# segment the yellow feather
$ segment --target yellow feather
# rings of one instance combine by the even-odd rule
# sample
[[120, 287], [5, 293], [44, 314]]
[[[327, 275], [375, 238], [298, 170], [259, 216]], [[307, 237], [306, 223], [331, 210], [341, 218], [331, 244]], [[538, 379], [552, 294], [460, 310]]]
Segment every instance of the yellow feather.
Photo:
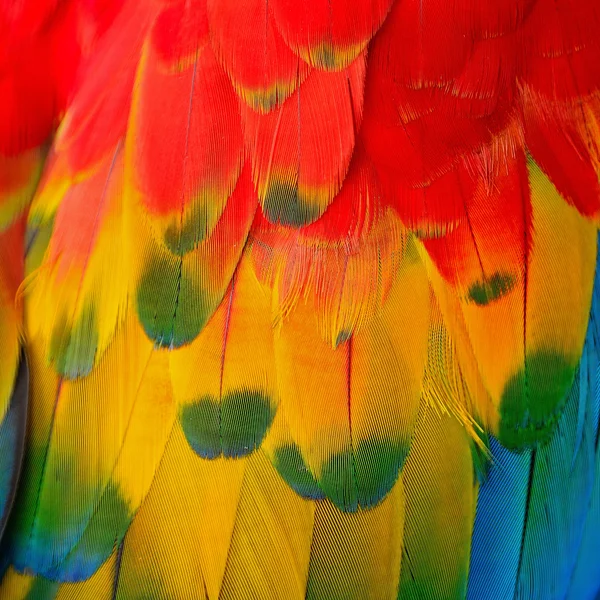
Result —
[[313, 600], [341, 600], [370, 598], [380, 600], [395, 600], [397, 596], [397, 583], [399, 579], [402, 549], [405, 495], [401, 476], [385, 500], [378, 507], [349, 514], [344, 513], [327, 500], [317, 504], [306, 598]]
[[151, 489], [127, 534], [125, 540], [117, 598], [137, 597], [154, 594], [177, 598], [195, 598], [217, 600], [223, 578], [247, 459], [234, 460], [218, 459], [210, 461], [199, 458], [190, 448], [180, 428], [176, 424]]
[[170, 365], [175, 395], [180, 405], [180, 417], [182, 425], [190, 443], [199, 454], [205, 457], [244, 455], [259, 446], [277, 408], [276, 378], [273, 351], [273, 337], [270, 319], [270, 297], [257, 280], [249, 260], [242, 259], [232, 280], [230, 287], [221, 304], [199, 336], [189, 345], [170, 352]]
[[475, 512], [477, 493], [468, 435], [459, 422], [452, 416], [439, 414], [429, 402], [429, 392], [425, 390], [423, 407], [421, 411], [409, 457], [403, 472], [406, 507], [404, 535], [404, 550], [402, 558], [399, 598], [448, 599], [465, 598], [470, 555], [470, 544]]
[[8, 600], [26, 600], [27, 597], [35, 580], [34, 576], [19, 573], [10, 566], [3, 577], [1, 585], [2, 597]]
[[[392, 487], [409, 449], [413, 426], [416, 418], [427, 350], [430, 292], [425, 269], [414, 252], [407, 255], [385, 304], [369, 325], [333, 349], [321, 336], [316, 322], [314, 307], [310, 301], [299, 301], [283, 324], [274, 341], [280, 394], [280, 411], [303, 460], [323, 491], [337, 506], [347, 510], [355, 510], [358, 505], [366, 507], [379, 502]], [[282, 462], [274, 457], [284, 477]], [[282, 448], [288, 454], [297, 450]]]
[[281, 479], [263, 452], [259, 450], [249, 458], [245, 474], [220, 599], [227, 600], [250, 598], [258, 598], [266, 600], [304, 600], [312, 538], [312, 526], [315, 507], [313, 502], [301, 498]]

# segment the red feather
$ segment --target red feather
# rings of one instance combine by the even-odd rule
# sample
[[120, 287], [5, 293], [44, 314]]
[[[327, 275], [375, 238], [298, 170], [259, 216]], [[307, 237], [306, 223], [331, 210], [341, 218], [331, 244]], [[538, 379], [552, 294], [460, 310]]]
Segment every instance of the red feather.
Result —
[[214, 48], [217, 55], [242, 98], [251, 106], [257, 110], [268, 110], [286, 99], [308, 75], [310, 67], [287, 47], [280, 34], [275, 27], [269, 5], [263, 0], [248, 0], [241, 2], [234, 0], [208, 0], [208, 14]]

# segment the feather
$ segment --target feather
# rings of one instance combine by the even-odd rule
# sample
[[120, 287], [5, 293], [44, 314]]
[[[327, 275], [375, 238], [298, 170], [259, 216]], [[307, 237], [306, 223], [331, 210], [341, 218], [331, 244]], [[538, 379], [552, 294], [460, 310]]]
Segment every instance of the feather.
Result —
[[[58, 179], [57, 184], [78, 180], [82, 173], [86, 174], [107, 156], [112, 156], [114, 149], [121, 140], [126, 129], [130, 108], [135, 75], [144, 39], [149, 27], [152, 11], [150, 3], [131, 0], [120, 0], [123, 4], [122, 10], [118, 11], [113, 24], [94, 46], [94, 52], [82, 63], [76, 83], [74, 95], [59, 129], [53, 145], [53, 155], [60, 157], [61, 167], [56, 166], [45, 175], [47, 191], [37, 195], [36, 203], [42, 211], [49, 195], [53, 193], [55, 187], [49, 182]], [[111, 0], [107, 4], [119, 4]]]
[[[473, 537], [471, 573], [468, 598], [481, 598], [483, 593], [495, 598], [566, 598], [582, 537], [595, 478], [596, 463], [594, 430], [597, 426], [591, 407], [596, 400], [594, 387], [580, 385], [580, 378], [576, 377], [563, 414], [549, 443], [520, 454], [513, 454], [492, 441], [492, 463], [488, 479], [481, 487], [477, 507], [477, 515]], [[580, 404], [584, 405], [584, 422], [581, 441], [577, 438]], [[594, 367], [582, 377], [596, 377], [597, 355], [594, 348]], [[550, 547], [554, 549], [550, 555], [544, 550]]]
[[[244, 477], [220, 596], [223, 600], [251, 598], [304, 600], [313, 539], [314, 504], [297, 496], [277, 474], [263, 452], [259, 450], [249, 458]], [[259, 547], [261, 551], [257, 553], [254, 549]]]
[[586, 518], [580, 547], [576, 559], [576, 563], [569, 586], [568, 600], [596, 600], [600, 591], [600, 583], [597, 578], [598, 560], [600, 548], [600, 457], [597, 446], [595, 459], [596, 467], [594, 476], [595, 481], [589, 505], [589, 511]]
[[310, 70], [309, 66], [287, 47], [275, 25], [271, 9], [265, 0], [253, 0], [240, 4], [233, 1], [225, 1], [208, 0], [207, 9], [213, 45], [218, 58], [229, 76], [237, 92], [246, 103], [256, 111], [267, 112], [283, 102], [307, 76]]
[[[382, 181], [384, 191], [399, 205], [400, 213], [408, 227], [427, 230], [426, 224], [434, 231], [452, 222], [455, 195], [461, 193], [462, 182], [456, 180], [460, 173], [460, 160], [478, 152], [510, 123], [515, 96], [515, 79], [518, 63], [514, 44], [506, 39], [475, 41], [469, 20], [485, 9], [470, 5], [467, 10], [458, 3], [408, 1], [395, 3], [386, 22], [370, 48], [369, 65], [365, 87], [365, 104], [361, 137]], [[446, 199], [449, 190], [452, 197], [447, 204], [440, 199]], [[423, 223], [423, 217], [428, 217], [433, 223]], [[485, 3], [493, 11], [495, 3]]]
[[124, 539], [119, 570], [115, 578], [115, 599], [120, 600], [134, 597], [169, 598], [195, 598], [217, 600], [225, 572], [247, 459], [232, 461], [221, 458], [211, 461], [201, 459], [192, 451], [180, 427], [176, 424], [167, 445], [165, 453], [147, 498]]
[[[486, 594], [493, 598], [536, 597], [581, 598], [592, 597], [596, 584], [585, 567], [595, 570], [596, 554], [591, 563], [577, 556], [584, 556], [594, 547], [588, 532], [594, 531], [594, 495], [598, 485], [598, 466], [597, 437], [600, 422], [598, 418], [598, 338], [596, 328], [596, 316], [599, 306], [597, 270], [591, 313], [583, 355], [562, 418], [549, 444], [516, 454], [504, 449], [495, 439], [491, 440], [492, 460], [487, 479], [480, 488], [473, 539], [468, 598], [479, 598]], [[552, 556], [545, 555], [543, 548], [554, 547]]]
[[[225, 73], [218, 64], [208, 41], [208, 31], [196, 41], [197, 46], [181, 67], [174, 69], [170, 63], [164, 64], [158, 45], [162, 39], [157, 31], [162, 22], [159, 16], [145, 49], [137, 76], [129, 127], [127, 160], [130, 167], [131, 183], [139, 194], [138, 199], [154, 229], [157, 239], [162, 240], [173, 254], [186, 255], [211, 234], [221, 215], [228, 199], [235, 188], [243, 163], [243, 141], [236, 95]], [[180, 2], [184, 14], [173, 25], [183, 29], [194, 13], [192, 2], [186, 10]], [[169, 120], [156, 118], [167, 112], [172, 116]], [[175, 29], [174, 35], [184, 35]]]
[[342, 189], [320, 220], [300, 230], [269, 223], [259, 211], [251, 230], [252, 254], [255, 269], [260, 280], [273, 290], [273, 319], [278, 324], [303, 297], [314, 303], [319, 331], [323, 339], [333, 347], [367, 325], [388, 297], [406, 244], [406, 235], [399, 220], [392, 210], [382, 205], [373, 173], [361, 152], [348, 176]]
[[[30, 335], [48, 340], [48, 358], [61, 376], [72, 379], [88, 374], [103, 354], [124, 317], [128, 288], [127, 273], [123, 267], [123, 218], [123, 150], [119, 141], [110, 155], [106, 155], [89, 176], [70, 186], [60, 199], [52, 222], [53, 232], [41, 266], [26, 288], [31, 307], [29, 324]], [[37, 227], [43, 227], [49, 216], [45, 214]]]
[[159, 2], [158, 6], [160, 10], [153, 24], [150, 40], [154, 57], [158, 59], [165, 71], [173, 73], [180, 71], [184, 71], [194, 63], [208, 42], [208, 25], [206, 0], [193, 0], [189, 2], [178, 0], [174, 2]]
[[[338, 508], [347, 511], [370, 507], [380, 502], [392, 488], [406, 457], [418, 408], [418, 399], [425, 361], [429, 304], [429, 290], [422, 265], [415, 259], [407, 258], [383, 311], [363, 331], [338, 340], [334, 349], [319, 336], [311, 303], [300, 300], [275, 337], [275, 351], [281, 410], [295, 444], [278, 448], [279, 454], [299, 453], [322, 490]], [[410, 351], [402, 341], [407, 338], [413, 340]]]
[[253, 177], [265, 215], [270, 221], [298, 227], [312, 222], [321, 216], [340, 188], [349, 166], [357, 132], [362, 118], [363, 90], [366, 66], [364, 53], [344, 70], [333, 73], [311, 72], [299, 88], [280, 105], [266, 114], [257, 113], [246, 105], [242, 106], [242, 119], [246, 143], [252, 159]]
[[110, 346], [98, 367], [87, 377], [73, 381], [61, 379], [48, 367], [44, 367], [43, 346], [29, 356], [38, 379], [32, 380], [31, 428], [24, 466], [24, 478], [7, 538], [13, 564], [53, 579], [79, 581], [92, 575], [112, 552], [115, 541], [121, 539], [150, 485], [175, 414], [174, 405], [170, 400], [166, 357], [151, 356], [152, 347], [131, 318]]
[[[467, 211], [469, 219], [451, 234], [439, 240], [426, 240], [425, 245], [445, 280], [456, 278], [455, 289], [460, 298], [467, 331], [484, 383], [499, 414], [499, 422], [491, 427], [505, 446], [522, 448], [538, 440], [548, 440], [555, 428], [573, 379], [583, 344], [590, 303], [596, 241], [594, 227], [566, 205], [536, 165], [529, 163], [528, 174], [521, 169], [516, 181], [502, 192], [503, 203], [496, 210], [489, 196], [484, 204], [476, 204]], [[484, 233], [485, 227], [506, 219], [506, 226]], [[531, 209], [529, 209], [529, 190], [523, 187], [526, 176], [531, 187]], [[477, 206], [486, 211], [498, 210], [497, 216], [484, 215]], [[434, 288], [440, 296], [439, 280], [433, 277]], [[566, 264], [562, 270], [556, 266], [561, 259]], [[454, 322], [450, 314], [444, 314], [448, 323]], [[459, 335], [456, 339], [466, 343], [465, 337]], [[507, 211], [509, 201], [514, 207]]]
[[429, 402], [426, 388], [409, 456], [402, 474], [406, 499], [404, 535], [400, 581], [398, 593], [398, 599], [460, 599], [465, 597], [469, 567], [470, 542], [474, 521], [477, 486], [475, 481], [469, 439], [461, 424], [453, 416], [440, 414]]
[[600, 208], [598, 175], [600, 171], [600, 156], [598, 148], [598, 123], [599, 117], [598, 92], [600, 88], [600, 44], [595, 33], [600, 22], [600, 11], [594, 2], [581, 3], [565, 0], [556, 3], [545, 0], [538, 0], [525, 24], [522, 34], [525, 63], [521, 86], [521, 101], [526, 142], [534, 158], [567, 201], [575, 205], [582, 214], [598, 218]]
[[600, 294], [600, 273], [597, 262], [596, 273], [590, 321], [584, 354], [588, 354], [587, 363], [588, 370], [587, 393], [589, 397], [588, 409], [586, 413], [586, 423], [591, 421], [593, 440], [595, 470], [593, 475], [594, 481], [589, 504], [589, 509], [584, 523], [581, 542], [569, 585], [567, 596], [568, 600], [583, 599], [595, 599], [600, 591], [600, 582], [596, 579], [597, 569], [597, 560], [600, 550], [600, 410], [600, 332], [599, 328]]
[[[74, 79], [80, 56], [80, 49], [76, 34], [77, 18], [75, 2], [71, 2], [53, 6], [48, 2], [42, 2], [39, 12], [31, 9], [31, 2], [26, 10], [3, 13], [10, 18], [0, 25], [0, 114], [4, 115], [0, 122], [0, 156], [15, 156], [44, 144], [57, 124], [61, 112], [65, 107]], [[2, 31], [5, 27], [10, 33]]]
[[528, 484], [531, 472], [531, 451], [520, 453], [512, 453], [501, 446], [493, 437], [490, 442], [492, 463], [487, 477], [479, 489], [471, 550], [471, 564], [467, 597], [470, 600], [485, 597], [503, 599], [513, 599], [520, 561], [523, 536], [523, 524], [526, 512], [528, 493]]
[[385, 18], [392, 4], [392, 0], [360, 0], [353, 5], [353, 10], [349, 11], [343, 0], [316, 0], [309, 5], [300, 0], [272, 0], [269, 4], [272, 9], [278, 28], [289, 47], [311, 65], [319, 68], [336, 70], [347, 67], [365, 48]]
[[600, 85], [600, 45], [596, 34], [600, 21], [600, 10], [595, 2], [578, 2], [574, 0], [536, 0], [522, 30], [523, 49], [526, 65], [523, 75], [524, 81], [546, 96], [553, 98], [577, 98], [598, 90]]
[[420, 2], [416, 0], [408, 0], [394, 4], [380, 34], [374, 41], [374, 66], [382, 68], [386, 56], [390, 61], [386, 71], [400, 84], [415, 89], [438, 86], [448, 82], [459, 73], [466, 61], [472, 48], [473, 41], [470, 36], [465, 36], [459, 20], [452, 17], [458, 6], [442, 2]]
[[462, 30], [470, 31], [476, 38], [491, 39], [502, 37], [514, 31], [523, 24], [524, 19], [527, 18], [536, 0], [492, 0], [484, 4], [474, 0], [462, 0], [457, 3], [453, 16], [458, 22], [458, 27]]
[[344, 513], [327, 500], [317, 503], [314, 520], [314, 528], [305, 598], [312, 600], [326, 600], [356, 599], [368, 597], [391, 600], [396, 598], [402, 551], [402, 540], [404, 527], [405, 497], [401, 476], [396, 482], [388, 496], [377, 507], [352, 513]]
[[199, 243], [197, 248], [183, 256], [176, 255], [154, 239], [152, 228], [133, 194], [126, 199], [127, 222], [132, 238], [136, 240], [130, 256], [130, 277], [134, 281], [136, 310], [141, 323], [149, 338], [162, 347], [178, 348], [189, 343], [199, 334], [223, 299], [242, 252], [258, 202], [252, 188], [250, 169], [246, 166], [211, 236]]
[[571, 101], [551, 101], [528, 85], [524, 83], [521, 93], [522, 97], [525, 140], [532, 155], [564, 198], [584, 215], [598, 219], [600, 208], [598, 200], [599, 194], [600, 152], [597, 140], [599, 131], [600, 107], [598, 95]]
[[231, 458], [246, 455], [259, 447], [270, 425], [277, 406], [277, 396], [269, 295], [261, 287], [251, 267], [249, 258], [243, 258], [239, 264], [223, 301], [202, 332], [191, 344], [172, 352], [170, 356], [170, 369], [175, 397], [179, 404], [179, 420], [188, 441], [196, 453], [205, 458], [215, 458], [222, 455]]

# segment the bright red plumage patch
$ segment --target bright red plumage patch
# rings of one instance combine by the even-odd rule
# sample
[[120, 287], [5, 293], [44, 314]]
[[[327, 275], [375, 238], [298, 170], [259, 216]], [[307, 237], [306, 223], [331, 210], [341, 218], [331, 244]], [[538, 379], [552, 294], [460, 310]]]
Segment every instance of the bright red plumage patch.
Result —
[[50, 134], [66, 104], [70, 93], [79, 59], [80, 51], [76, 33], [77, 17], [74, 2], [61, 3], [54, 9], [53, 2], [41, 2], [39, 13], [33, 9], [33, 3], [24, 3], [25, 10], [19, 14], [5, 12], [5, 27], [13, 33], [0, 44], [0, 142], [0, 154], [16, 154], [39, 145], [48, 140]]
[[124, 136], [129, 115], [134, 82], [142, 47], [152, 14], [149, 6], [144, 2], [128, 1], [117, 18], [116, 23], [100, 41], [94, 53], [83, 63], [79, 76], [75, 96], [56, 141], [56, 152], [65, 152], [71, 174], [89, 169], [108, 153], [112, 153], [117, 142]]
[[524, 75], [525, 81], [540, 93], [552, 98], [574, 98], [588, 94], [600, 88], [600, 40], [598, 34], [600, 27], [600, 6], [596, 1], [562, 0], [537, 0], [522, 29], [523, 51], [527, 66]]
[[303, 84], [279, 107], [266, 114], [260, 114], [245, 106], [241, 107], [245, 139], [252, 159], [253, 177], [266, 215], [272, 221], [292, 225], [305, 225], [320, 217], [341, 187], [351, 159], [356, 135], [362, 118], [365, 69], [364, 57], [359, 57], [347, 69], [332, 73], [313, 70]]
[[[484, 2], [477, 0], [461, 0], [451, 3], [454, 9], [452, 13], [453, 23], [456, 28], [479, 39], [491, 39], [501, 37], [516, 30], [521, 25], [537, 0], [488, 0]], [[441, 4], [437, 2], [436, 7]]]
[[213, 44], [217, 55], [242, 98], [252, 107], [257, 110], [268, 110], [285, 100], [307, 76], [310, 69], [308, 65], [288, 48], [275, 26], [269, 4], [262, 0], [248, 0], [242, 3], [235, 0], [208, 0], [208, 14]]
[[355, 0], [351, 6], [344, 0], [270, 0], [269, 4], [272, 8], [278, 28], [289, 46], [311, 65], [327, 69], [339, 69], [345, 67], [361, 53], [383, 22], [394, 0]]
[[162, 60], [169, 68], [179, 69], [184, 68], [194, 61], [197, 54], [208, 42], [208, 24], [206, 8], [206, 0], [192, 0], [187, 2], [183, 0], [178, 0], [162, 9], [154, 24], [151, 38], [153, 47], [156, 53], [153, 58]]
[[551, 101], [525, 87], [522, 94], [522, 99], [525, 141], [529, 150], [537, 162], [567, 201], [575, 206], [584, 215], [597, 217], [600, 213], [600, 186], [598, 175], [600, 168], [600, 152], [597, 135], [600, 118], [600, 100], [597, 95], [586, 104], [579, 102], [559, 102]]
[[234, 188], [241, 167], [243, 155], [243, 143], [237, 98], [227, 76], [218, 63], [210, 46], [205, 45], [191, 65], [180, 72], [168, 72], [158, 59], [153, 45], [149, 45], [140, 72], [139, 89], [132, 122], [135, 178], [137, 185], [142, 192], [145, 205], [151, 212], [164, 214], [179, 210], [192, 199], [200, 196], [213, 197], [223, 204]]
[[530, 201], [527, 183], [527, 172], [524, 152], [518, 151], [515, 157], [505, 156], [505, 164], [496, 166], [500, 172], [490, 175], [489, 180], [479, 179], [471, 197], [464, 202], [461, 221], [443, 237], [423, 240], [424, 245], [439, 271], [446, 280], [455, 285], [465, 294], [473, 283], [488, 282], [498, 273], [511, 274], [521, 271], [531, 233]]

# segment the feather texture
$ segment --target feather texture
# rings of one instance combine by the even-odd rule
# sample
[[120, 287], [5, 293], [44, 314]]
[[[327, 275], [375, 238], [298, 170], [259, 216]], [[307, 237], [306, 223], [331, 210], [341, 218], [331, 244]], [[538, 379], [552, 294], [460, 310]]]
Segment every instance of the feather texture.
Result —
[[[270, 425], [278, 403], [271, 323], [269, 295], [262, 289], [252, 269], [248, 258], [244, 258], [239, 264], [223, 301], [202, 332], [191, 344], [172, 353], [170, 357], [170, 369], [175, 397], [179, 404], [179, 419], [183, 430], [194, 451], [205, 458], [215, 458], [219, 456], [236, 457], [247, 454], [259, 447]], [[253, 357], [251, 370], [247, 361], [248, 354]]]
[[[353, 511], [359, 506], [366, 508], [378, 503], [392, 487], [407, 456], [418, 407], [419, 394], [426, 356], [426, 325], [428, 317], [429, 291], [423, 267], [416, 257], [407, 258], [396, 280], [385, 308], [362, 332], [338, 340], [334, 349], [320, 338], [310, 303], [299, 301], [275, 338], [275, 355], [280, 393], [280, 408], [289, 427], [294, 446], [282, 446], [275, 451], [276, 456], [298, 454], [323, 491], [339, 509]], [[409, 352], [403, 344], [404, 337], [414, 340]], [[298, 469], [290, 469], [289, 478]], [[285, 461], [278, 464], [284, 469]]]
[[[595, 333], [590, 325], [583, 354], [563, 415], [553, 436], [549, 443], [520, 454], [513, 454], [492, 439], [492, 462], [488, 478], [480, 489], [473, 539], [471, 573], [468, 598], [478, 598], [485, 594], [497, 598], [549, 598], [586, 597], [594, 589], [593, 578], [587, 580], [576, 572], [582, 569], [577, 559], [579, 552], [588, 552], [588, 541], [583, 542], [586, 522], [594, 522], [593, 499], [597, 468], [598, 396], [597, 379], [599, 366]], [[543, 549], [549, 546], [555, 549], [551, 556], [545, 555]], [[595, 298], [592, 308], [593, 314], [599, 309]], [[511, 490], [510, 495], [501, 491]]]
[[[599, 10], [593, 0], [357, 0], [351, 5], [340, 0], [23, 0], [0, 0], [0, 529], [0, 597], [11, 599], [154, 600], [337, 599], [593, 600], [598, 593], [599, 487], [598, 299], [599, 95]], [[26, 445], [20, 483], [16, 484], [23, 439]]]
[[21, 355], [19, 367], [13, 387], [12, 396], [0, 424], [0, 538], [4, 530], [16, 493], [25, 444], [25, 434], [27, 418], [28, 390], [28, 381], [29, 377], [26, 358]]

